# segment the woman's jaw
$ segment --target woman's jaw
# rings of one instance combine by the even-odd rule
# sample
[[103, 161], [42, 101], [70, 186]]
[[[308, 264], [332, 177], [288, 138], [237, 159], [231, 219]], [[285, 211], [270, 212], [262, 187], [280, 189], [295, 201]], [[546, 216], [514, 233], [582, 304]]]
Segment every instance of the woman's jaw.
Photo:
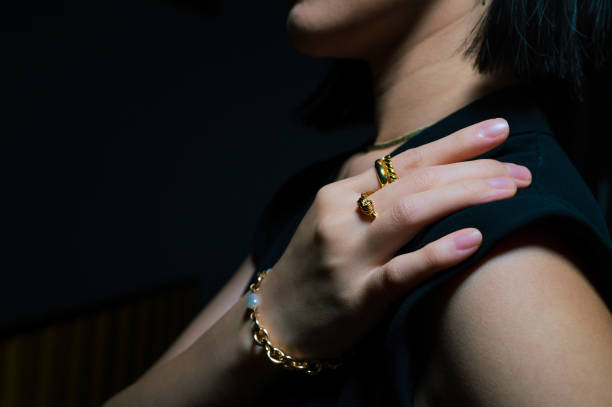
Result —
[[361, 59], [368, 63], [372, 72], [375, 101], [375, 118], [377, 129], [376, 143], [384, 142], [435, 122], [487, 93], [512, 81], [507, 75], [483, 75], [474, 69], [472, 60], [465, 56], [465, 52], [473, 37], [474, 30], [487, 10], [479, 0], [299, 0], [291, 6], [287, 20], [287, 30], [290, 41], [300, 52], [316, 57]]

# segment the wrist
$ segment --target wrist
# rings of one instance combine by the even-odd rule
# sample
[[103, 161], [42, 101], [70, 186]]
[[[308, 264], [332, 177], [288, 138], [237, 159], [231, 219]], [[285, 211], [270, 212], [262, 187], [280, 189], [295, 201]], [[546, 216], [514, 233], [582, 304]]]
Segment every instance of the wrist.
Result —
[[271, 342], [267, 329], [263, 327], [259, 319], [258, 310], [260, 307], [260, 300], [257, 294], [264, 279], [271, 268], [259, 273], [256, 282], [250, 285], [248, 294], [245, 299], [245, 305], [247, 308], [247, 314], [249, 318], [253, 323], [252, 334], [253, 343], [264, 351], [267, 358], [272, 364], [284, 369], [303, 372], [311, 375], [315, 375], [319, 373], [324, 369], [335, 369], [342, 365], [340, 358], [332, 359], [326, 359], [304, 358], [296, 357], [295, 353], [287, 353], [286, 348], [280, 348]]
[[246, 300], [250, 293], [248, 292], [242, 296], [235, 306], [238, 308], [241, 315], [241, 323], [239, 335], [240, 339], [240, 344], [241, 360], [245, 361], [245, 368], [257, 369], [265, 376], [275, 377], [284, 374], [283, 369], [273, 364], [268, 358], [266, 354], [265, 348], [257, 345], [253, 337], [253, 322], [249, 317], [250, 311], [246, 306]]

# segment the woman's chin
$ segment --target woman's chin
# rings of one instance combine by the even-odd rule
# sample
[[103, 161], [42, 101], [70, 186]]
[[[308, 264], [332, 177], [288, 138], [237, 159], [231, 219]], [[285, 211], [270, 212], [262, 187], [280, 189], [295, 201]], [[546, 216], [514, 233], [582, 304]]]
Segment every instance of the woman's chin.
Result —
[[289, 41], [298, 51], [304, 54], [315, 57], [348, 58], [361, 58], [366, 55], [368, 48], [375, 47], [378, 41], [384, 39], [389, 28], [383, 23], [376, 21], [386, 14], [385, 22], [389, 20], [388, 13], [381, 13], [375, 18], [367, 18], [370, 6], [361, 8], [345, 6], [332, 7], [323, 5], [316, 0], [297, 0], [289, 12], [286, 23], [286, 28]]
[[[354, 44], [349, 41], [343, 41], [343, 34], [330, 30], [326, 30], [321, 27], [315, 27], [298, 23], [294, 20], [288, 18], [286, 28], [288, 39], [292, 46], [298, 51], [303, 54], [314, 57], [349, 58], [356, 57], [355, 53]], [[347, 47], [348, 43], [352, 47]]]
[[286, 30], [289, 41], [295, 49], [304, 54], [315, 57], [321, 56], [322, 49], [325, 45], [326, 41], [324, 39], [325, 35], [323, 35], [324, 28], [322, 26], [321, 21], [315, 18], [309, 18], [308, 13], [304, 13], [300, 3], [291, 9], [287, 18], [286, 25]]

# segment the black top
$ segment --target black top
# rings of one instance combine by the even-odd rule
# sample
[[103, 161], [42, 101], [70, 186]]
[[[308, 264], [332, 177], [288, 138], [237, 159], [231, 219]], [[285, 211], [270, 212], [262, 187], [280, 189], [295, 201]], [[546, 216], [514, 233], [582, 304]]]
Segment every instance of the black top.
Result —
[[[408, 244], [401, 249], [398, 254], [414, 251], [433, 241], [454, 231], [467, 227], [476, 227], [482, 232], [483, 242], [477, 252], [460, 264], [438, 274], [399, 301], [386, 318], [361, 343], [354, 358], [341, 369], [310, 377], [289, 371], [279, 384], [261, 397], [268, 405], [291, 406], [356, 406], [391, 405], [412, 406], [414, 382], [422, 371], [419, 361], [428, 341], [415, 311], [420, 304], [452, 277], [478, 262], [504, 237], [525, 226], [538, 222], [540, 227], [568, 240], [581, 254], [581, 258], [592, 261], [588, 276], [610, 308], [612, 285], [610, 265], [612, 261], [612, 242], [601, 210], [587, 186], [555, 139], [543, 113], [531, 99], [523, 87], [513, 86], [494, 93], [474, 102], [445, 118], [395, 149], [390, 156], [446, 136], [457, 130], [486, 119], [504, 117], [510, 124], [510, 134], [505, 143], [475, 158], [491, 158], [527, 166], [532, 173], [532, 184], [527, 188], [519, 189], [514, 197], [470, 207], [454, 213], [426, 227]], [[352, 150], [327, 160], [316, 163], [292, 177], [271, 200], [260, 219], [252, 244], [252, 253], [258, 271], [273, 266], [282, 254], [320, 187], [334, 181], [344, 160], [365, 147], [361, 145]], [[374, 345], [377, 350], [376, 355], [364, 351]]]

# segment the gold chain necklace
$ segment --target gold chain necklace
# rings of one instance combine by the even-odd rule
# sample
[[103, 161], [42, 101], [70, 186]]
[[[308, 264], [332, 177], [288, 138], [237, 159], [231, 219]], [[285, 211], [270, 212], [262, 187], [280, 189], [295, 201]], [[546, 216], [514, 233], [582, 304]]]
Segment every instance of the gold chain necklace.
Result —
[[410, 133], [392, 140], [383, 143], [377, 144], [367, 147], [366, 152], [372, 151], [373, 150], [382, 149], [393, 145], [398, 144], [415, 136], [419, 134], [431, 126], [427, 126], [416, 130]]

